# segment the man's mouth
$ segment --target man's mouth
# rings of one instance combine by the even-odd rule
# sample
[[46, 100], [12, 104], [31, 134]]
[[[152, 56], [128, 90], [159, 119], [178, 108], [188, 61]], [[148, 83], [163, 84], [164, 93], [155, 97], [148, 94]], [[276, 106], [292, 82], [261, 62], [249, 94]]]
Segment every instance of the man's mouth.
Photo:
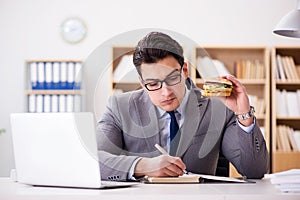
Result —
[[175, 99], [176, 98], [172, 98], [170, 99], [169, 99], [162, 101], [162, 104], [171, 104]]

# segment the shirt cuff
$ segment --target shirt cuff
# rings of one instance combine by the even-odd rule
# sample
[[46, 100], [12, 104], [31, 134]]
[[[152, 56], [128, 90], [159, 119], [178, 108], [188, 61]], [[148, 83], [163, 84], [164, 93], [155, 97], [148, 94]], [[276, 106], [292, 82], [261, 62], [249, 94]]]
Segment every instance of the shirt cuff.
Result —
[[237, 118], [236, 120], [239, 126], [243, 131], [244, 129], [244, 132], [248, 133], [246, 134], [251, 134], [253, 130], [256, 123], [256, 119], [254, 116], [254, 119], [253, 123], [249, 126], [245, 126], [241, 124], [238, 120]]
[[129, 170], [127, 178], [129, 180], [136, 180], [134, 176], [132, 175], [134, 175], [134, 171], [137, 163], [141, 158], [137, 158], [133, 163], [130, 169]]

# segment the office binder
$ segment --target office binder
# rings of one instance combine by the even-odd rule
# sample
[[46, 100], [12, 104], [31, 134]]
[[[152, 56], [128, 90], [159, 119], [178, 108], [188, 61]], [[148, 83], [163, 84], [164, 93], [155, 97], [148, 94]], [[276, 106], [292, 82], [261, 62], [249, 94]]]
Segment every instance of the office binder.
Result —
[[36, 95], [32, 94], [30, 95], [28, 95], [28, 112], [34, 113], [35, 111], [36, 113]]
[[58, 112], [59, 111], [58, 108], [58, 104], [59, 106], [58, 101], [58, 95], [51, 95], [51, 112]]
[[52, 66], [53, 74], [52, 72], [53, 79], [53, 83], [52, 88], [55, 90], [60, 89], [60, 66], [59, 62], [54, 62]]
[[53, 80], [52, 76], [53, 78], [52, 73], [52, 63], [50, 62], [45, 62], [45, 88], [43, 89], [53, 89]]
[[60, 65], [60, 85], [59, 89], [63, 89], [61, 90], [67, 89], [67, 63], [65, 62], [61, 62]]
[[73, 62], [69, 62], [67, 65], [67, 87], [66, 89], [72, 90], [74, 87], [75, 70], [75, 66]]
[[59, 112], [66, 112], [66, 99], [65, 95], [60, 95], [58, 96], [59, 104], [58, 102], [59, 108]]
[[75, 78], [74, 89], [78, 90], [81, 89], [82, 73], [82, 64], [78, 62], [76, 62], [75, 65]]
[[37, 89], [41, 89], [41, 90], [45, 88], [45, 69], [44, 62], [39, 62], [38, 65], [38, 70], [37, 85]]
[[50, 95], [44, 95], [43, 104], [44, 108], [43, 112], [51, 112], [51, 100]]
[[43, 95], [36, 95], [36, 112], [40, 113], [44, 111]]
[[66, 112], [73, 112], [74, 110], [74, 95], [66, 95]]
[[31, 89], [34, 90], [38, 88], [37, 81], [37, 64], [36, 62], [33, 62], [29, 63], [29, 71], [30, 77]]

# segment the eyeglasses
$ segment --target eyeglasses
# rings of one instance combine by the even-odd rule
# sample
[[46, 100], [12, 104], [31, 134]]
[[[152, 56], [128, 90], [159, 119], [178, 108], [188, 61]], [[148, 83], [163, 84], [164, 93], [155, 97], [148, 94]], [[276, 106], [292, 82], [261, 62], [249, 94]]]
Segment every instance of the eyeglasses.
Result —
[[180, 74], [177, 74], [173, 75], [174, 72], [179, 71], [178, 69], [174, 69], [164, 80], [155, 79], [147, 80], [151, 82], [149, 82], [145, 83], [144, 81], [144, 85], [148, 91], [155, 91], [161, 89], [162, 87], [163, 82], [164, 82], [169, 86], [173, 86], [181, 82], [181, 74], [182, 70], [180, 70]]

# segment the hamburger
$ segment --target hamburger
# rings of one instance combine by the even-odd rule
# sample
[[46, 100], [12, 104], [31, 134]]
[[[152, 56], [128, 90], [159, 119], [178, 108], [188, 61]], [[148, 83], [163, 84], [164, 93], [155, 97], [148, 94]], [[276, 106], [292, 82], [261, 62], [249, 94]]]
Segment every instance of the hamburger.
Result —
[[215, 79], [210, 79], [205, 81], [203, 87], [204, 90], [202, 91], [203, 95], [204, 96], [208, 97], [223, 96], [230, 96], [233, 87], [232, 82], [226, 79], [222, 78], [213, 78]]

